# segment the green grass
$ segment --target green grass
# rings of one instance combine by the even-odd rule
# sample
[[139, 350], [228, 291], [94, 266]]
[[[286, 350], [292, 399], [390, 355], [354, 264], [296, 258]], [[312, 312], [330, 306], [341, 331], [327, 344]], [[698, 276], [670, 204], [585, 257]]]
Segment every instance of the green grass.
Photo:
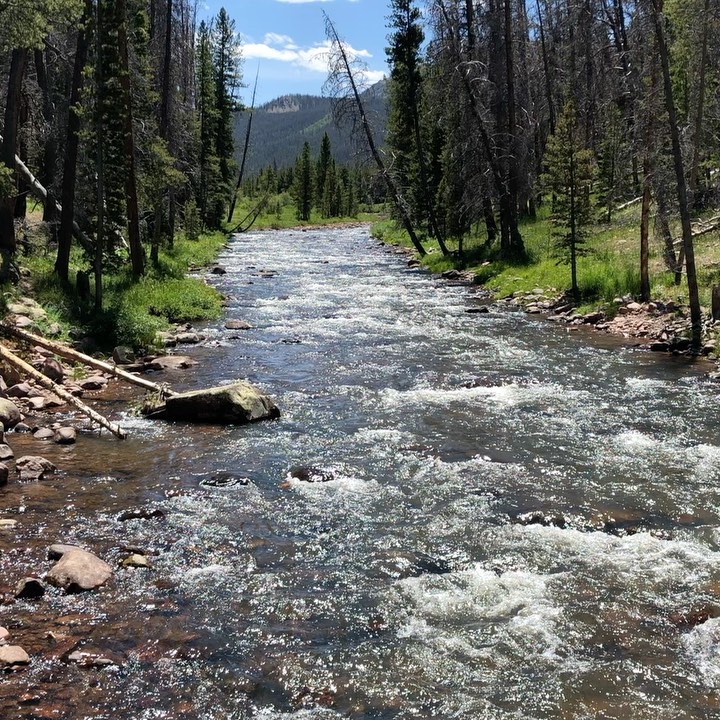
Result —
[[[483, 227], [464, 241], [463, 255], [443, 257], [434, 241], [422, 239], [429, 254], [422, 258], [423, 265], [436, 273], [454, 268], [474, 271], [476, 282], [486, 285], [498, 297], [541, 289], [548, 294], [559, 295], [570, 289], [570, 266], [558, 258], [554, 247], [553, 230], [546, 205], [542, 207], [536, 220], [525, 220], [520, 226], [528, 257], [524, 263], [512, 264], [500, 259], [497, 245], [488, 247]], [[581, 296], [581, 310], [603, 306], [611, 312], [613, 299], [627, 295], [638, 296], [640, 289], [639, 262], [639, 206], [632, 206], [616, 214], [611, 224], [599, 223], [590, 227], [585, 254], [578, 259], [578, 280]], [[711, 285], [720, 283], [720, 250], [717, 236], [709, 235], [695, 239], [702, 302], [709, 305]], [[662, 247], [651, 237], [651, 283], [654, 297], [687, 302], [686, 283], [677, 288], [662, 262]], [[372, 225], [373, 236], [392, 244], [412, 247], [408, 235], [391, 220], [383, 220]], [[450, 251], [457, 251], [457, 244], [450, 242]]]
[[[379, 216], [378, 211], [372, 208], [359, 212], [356, 216], [336, 218], [324, 218], [314, 209], [308, 222], [298, 220], [294, 203], [288, 193], [271, 196], [265, 209], [257, 218], [250, 229], [255, 230], [276, 230], [312, 226], [330, 226], [345, 223], [368, 222], [376, 221]], [[254, 209], [260, 199], [259, 197], [253, 198], [241, 197], [237, 204], [232, 221], [229, 225], [232, 228], [243, 221], [244, 227], [249, 222], [246, 218]]]
[[[157, 332], [168, 328], [171, 323], [201, 321], [219, 317], [223, 310], [221, 295], [201, 279], [187, 276], [189, 268], [211, 264], [226, 241], [226, 235], [221, 232], [204, 234], [196, 241], [178, 238], [173, 247], [162, 249], [157, 268], [148, 268], [147, 275], [139, 280], [133, 279], [127, 266], [104, 275], [104, 309], [98, 315], [91, 306], [91, 300], [81, 301], [74, 283], [76, 272], [88, 268], [80, 250], [74, 249], [71, 262], [71, 284], [65, 287], [53, 272], [54, 254], [49, 251], [41, 227], [32, 239], [36, 249], [29, 256], [19, 258], [19, 264], [29, 269], [33, 295], [48, 313], [48, 320], [39, 326], [46, 331], [51, 323], [59, 323], [65, 337], [72, 326], [83, 327], [94, 336], [102, 349], [109, 350], [116, 345], [128, 345], [137, 350], [155, 347]], [[5, 294], [18, 295], [18, 288], [6, 287]]]

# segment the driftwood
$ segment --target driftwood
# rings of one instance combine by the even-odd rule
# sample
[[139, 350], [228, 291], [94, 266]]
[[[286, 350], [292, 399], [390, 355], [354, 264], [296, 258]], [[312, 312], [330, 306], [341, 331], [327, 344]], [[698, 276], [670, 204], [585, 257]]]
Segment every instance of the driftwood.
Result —
[[47, 377], [0, 344], [0, 358], [54, 393], [59, 397], [72, 405], [92, 420], [108, 430], [119, 439], [124, 439], [128, 436], [125, 431], [116, 424], [112, 423], [74, 396], [64, 388]]
[[61, 357], [84, 364], [143, 388], [157, 393], [162, 397], [168, 397], [176, 394], [168, 388], [120, 369], [117, 365], [98, 360], [55, 341], [52, 341], [6, 323], [1, 326], [3, 331], [13, 336], [49, 350]]
[[[715, 216], [706, 220], [700, 220], [694, 223], [692, 230], [692, 237], [694, 238], [704, 236], [720, 229], [720, 216]], [[673, 240], [673, 245], [681, 245], [683, 242], [682, 238]]]

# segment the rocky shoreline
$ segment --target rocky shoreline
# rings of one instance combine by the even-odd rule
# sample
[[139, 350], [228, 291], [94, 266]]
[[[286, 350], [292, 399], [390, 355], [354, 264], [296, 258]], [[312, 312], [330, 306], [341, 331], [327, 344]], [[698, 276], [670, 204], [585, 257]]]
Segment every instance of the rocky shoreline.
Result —
[[[442, 280], [477, 289], [481, 296], [482, 306], [469, 309], [470, 313], [487, 312], [491, 306], [515, 308], [548, 321], [565, 324], [571, 331], [583, 328], [627, 342], [640, 349], [656, 352], [694, 357], [698, 354], [691, 349], [689, 309], [673, 301], [658, 300], [647, 303], [640, 303], [630, 296], [614, 298], [609, 310], [600, 309], [586, 313], [579, 313], [576, 305], [568, 295], [555, 289], [537, 288], [528, 292], [519, 291], [498, 299], [488, 287], [477, 284], [475, 273], [471, 271], [452, 269], [443, 272], [438, 275]], [[407, 268], [415, 269], [423, 267], [413, 250], [400, 246], [389, 246], [383, 241], [378, 241], [381, 246], [389, 247], [388, 252], [407, 257]], [[707, 339], [700, 350], [701, 357], [720, 363], [715, 342]], [[703, 337], [710, 338], [713, 331], [720, 330], [720, 321], [714, 321], [709, 318], [703, 324]], [[720, 372], [710, 373], [711, 379], [720, 379]]]

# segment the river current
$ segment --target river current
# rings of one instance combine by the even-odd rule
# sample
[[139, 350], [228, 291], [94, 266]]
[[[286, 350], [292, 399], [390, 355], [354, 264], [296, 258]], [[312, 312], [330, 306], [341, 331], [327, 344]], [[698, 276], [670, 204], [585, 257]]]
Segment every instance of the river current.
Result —
[[[33, 485], [11, 484], [0, 494], [4, 514], [21, 520], [17, 537], [1, 536], [0, 568], [6, 583], [50, 567], [44, 554], [51, 541], [77, 542], [115, 564], [134, 546], [151, 553], [152, 570], [118, 570], [109, 588], [79, 597], [52, 592], [40, 604], [24, 601], [0, 608], [0, 620], [34, 658], [28, 671], [0, 681], [0, 705], [23, 717], [148, 719], [392, 719], [617, 718], [660, 720], [720, 717], [720, 618], [712, 617], [720, 607], [720, 409], [716, 389], [688, 362], [594, 341], [540, 319], [492, 306], [489, 313], [467, 313], [482, 301], [470, 288], [451, 285], [407, 264], [361, 229], [248, 233], [234, 238], [221, 260], [228, 274], [212, 281], [229, 297], [227, 317], [251, 322], [251, 331], [226, 331], [222, 320], [208, 328], [210, 341], [188, 352], [201, 364], [169, 379], [176, 388], [204, 387], [246, 377], [273, 397], [283, 412], [281, 420], [230, 429], [154, 423], [125, 413], [125, 396], [107, 406], [132, 433], [128, 441], [83, 436], [75, 448], [50, 448], [44, 454], [64, 470], [59, 476]], [[98, 671], [60, 661], [70, 646], [108, 656], [118, 664]], [[127, 507], [159, 508], [165, 519], [118, 520]], [[295, 467], [315, 468], [328, 482], [307, 483], [287, 475]], [[31, 437], [12, 445], [17, 454], [40, 452]], [[711, 618], [697, 625], [685, 619], [697, 609]]]

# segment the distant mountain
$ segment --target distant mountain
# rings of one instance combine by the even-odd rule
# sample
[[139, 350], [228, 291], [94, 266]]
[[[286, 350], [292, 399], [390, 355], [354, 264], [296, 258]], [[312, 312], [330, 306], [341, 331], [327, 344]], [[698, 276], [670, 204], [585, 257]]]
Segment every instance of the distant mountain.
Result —
[[[357, 153], [349, 127], [337, 127], [332, 120], [332, 101], [328, 98], [306, 95], [285, 95], [269, 102], [255, 110], [252, 124], [250, 145], [245, 172], [248, 178], [274, 162], [279, 169], [293, 164], [300, 153], [304, 142], [309, 141], [314, 156], [318, 154], [323, 135], [326, 131], [330, 137], [333, 155], [340, 164], [350, 163]], [[376, 139], [380, 145], [384, 144], [387, 120], [386, 83], [381, 81], [363, 93], [363, 101], [374, 128]], [[243, 149], [249, 113], [238, 114], [235, 131], [236, 155], [239, 163]]]

